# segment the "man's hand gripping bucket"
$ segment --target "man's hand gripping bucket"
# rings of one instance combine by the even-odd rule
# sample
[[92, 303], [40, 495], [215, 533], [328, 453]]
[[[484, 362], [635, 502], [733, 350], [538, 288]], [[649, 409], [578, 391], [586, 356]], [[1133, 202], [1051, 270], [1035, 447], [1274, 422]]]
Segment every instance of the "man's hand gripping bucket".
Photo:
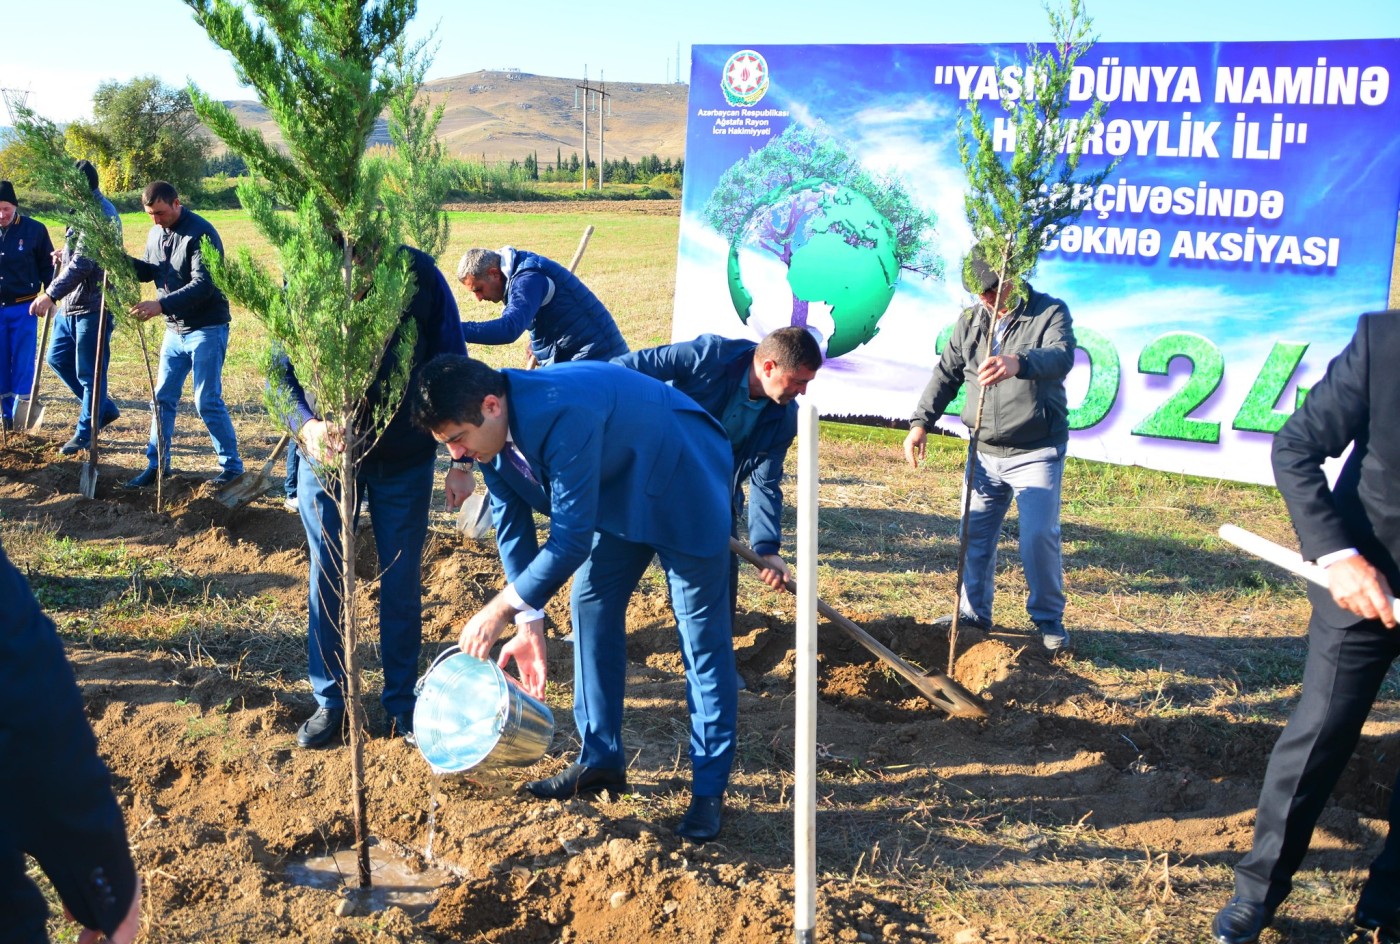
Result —
[[553, 738], [554, 722], [551, 710], [519, 687], [496, 664], [461, 652], [453, 645], [438, 656], [415, 687], [414, 731], [418, 748], [436, 774], [462, 773], [473, 769], [506, 765], [529, 766], [541, 759]]

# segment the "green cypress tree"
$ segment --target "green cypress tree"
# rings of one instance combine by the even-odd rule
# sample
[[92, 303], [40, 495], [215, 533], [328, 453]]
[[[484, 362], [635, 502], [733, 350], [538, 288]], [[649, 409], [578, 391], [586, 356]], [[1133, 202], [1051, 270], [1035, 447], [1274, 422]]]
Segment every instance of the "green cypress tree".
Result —
[[391, 63], [400, 80], [400, 89], [389, 101], [389, 133], [394, 152], [386, 168], [386, 197], [389, 207], [397, 216], [408, 239], [421, 250], [436, 259], [446, 249], [450, 230], [448, 218], [442, 207], [451, 185], [450, 173], [445, 164], [443, 148], [436, 134], [444, 112], [444, 104], [431, 105], [419, 92], [430, 59], [425, 50], [426, 41], [410, 47], [401, 38], [392, 48]]
[[[306, 453], [330, 493], [339, 493], [343, 561], [355, 561], [356, 472], [361, 458], [383, 430], [403, 397], [413, 342], [411, 321], [400, 326], [401, 315], [415, 288], [407, 257], [399, 250], [401, 216], [385, 203], [385, 165], [364, 159], [367, 140], [380, 113], [409, 90], [422, 74], [414, 51], [402, 48], [401, 37], [416, 8], [416, 0], [213, 0], [185, 0], [212, 40], [232, 55], [239, 77], [249, 83], [282, 132], [286, 153], [273, 149], [257, 131], [240, 127], [227, 107], [194, 88], [190, 92], [203, 123], [246, 161], [254, 175], [238, 184], [238, 195], [254, 223], [277, 253], [280, 271], [275, 274], [254, 260], [246, 248], [222, 262], [206, 251], [215, 283], [262, 321], [272, 345], [266, 356], [271, 383], [270, 405], [276, 416], [290, 416], [290, 394], [278, 384], [273, 351], [284, 351], [329, 429], [334, 448]], [[341, 579], [346, 704], [350, 718], [353, 811], [361, 887], [370, 885], [358, 636], [354, 567], [344, 566]], [[366, 410], [367, 396], [386, 358], [398, 365], [373, 414]]]

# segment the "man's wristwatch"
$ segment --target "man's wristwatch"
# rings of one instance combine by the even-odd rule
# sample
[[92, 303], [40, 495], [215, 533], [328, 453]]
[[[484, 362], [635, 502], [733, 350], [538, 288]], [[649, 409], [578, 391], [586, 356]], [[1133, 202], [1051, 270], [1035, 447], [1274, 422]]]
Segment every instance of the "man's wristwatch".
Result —
[[463, 459], [465, 460], [451, 460], [449, 469], [459, 471], [472, 472], [474, 468], [474, 460]]

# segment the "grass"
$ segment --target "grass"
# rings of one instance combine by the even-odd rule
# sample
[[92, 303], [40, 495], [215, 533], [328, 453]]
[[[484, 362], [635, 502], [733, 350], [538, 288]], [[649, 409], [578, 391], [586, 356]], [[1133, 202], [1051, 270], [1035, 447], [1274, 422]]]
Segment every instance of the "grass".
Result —
[[[1275, 489], [1071, 460], [1065, 474], [1063, 514], [1069, 625], [1077, 647], [1040, 689], [1015, 693], [1019, 711], [1031, 717], [1094, 725], [1120, 732], [1140, 753], [1123, 772], [1127, 789], [1155, 775], [1167, 748], [1150, 747], [1154, 733], [1179, 749], [1270, 741], [1296, 698], [1305, 650], [1306, 604], [1297, 581], [1242, 557], [1214, 536], [1220, 522], [1241, 521], [1273, 540], [1293, 540], [1283, 506]], [[1199, 938], [1202, 917], [1228, 894], [1229, 870], [1218, 856], [1124, 847], [1122, 837], [1046, 808], [1013, 790], [980, 795], [883, 745], [886, 726], [871, 724], [871, 743], [830, 744], [821, 763], [823, 879], [899, 900], [913, 915], [1008, 930], [1009, 939], [1053, 941], [1173, 941]], [[248, 674], [284, 689], [293, 688], [305, 648], [302, 612], [269, 599], [234, 595], [162, 558], [163, 551], [60, 536], [50, 521], [0, 517], [0, 536], [69, 640], [105, 648], [160, 649], [233, 678]], [[927, 620], [949, 611], [952, 600], [964, 442], [933, 436], [921, 470], [905, 467], [899, 429], [823, 423], [819, 595], [858, 621]], [[670, 335], [677, 219], [610, 212], [589, 206], [567, 213], [453, 212], [453, 239], [440, 261], [467, 321], [496, 317], [501, 309], [466, 298], [450, 275], [466, 247], [516, 245], [568, 263], [587, 224], [597, 227], [578, 272], [610, 307], [633, 348], [666, 342]], [[265, 338], [255, 318], [235, 310], [225, 392], [252, 464], [272, 442], [255, 365]], [[772, 731], [740, 728], [741, 810], [778, 811], [790, 793], [790, 746]], [[1012, 514], [1001, 547], [994, 619], [1012, 631], [1027, 625]], [[141, 410], [145, 373], [133, 335], [116, 335], [112, 387], [126, 409]], [[231, 702], [191, 705], [182, 739], [228, 746]], [[246, 246], [267, 262], [271, 254], [240, 211], [207, 212], [228, 247]], [[786, 820], [759, 814], [743, 848], [761, 863], [780, 857]], [[1322, 892], [1315, 870], [1302, 873], [1291, 914], [1335, 916], [1341, 906]], [[779, 605], [746, 569], [741, 579], [741, 611], [769, 614]], [[1294, 941], [1330, 941], [1327, 921], [1293, 919]], [[521, 363], [518, 345], [472, 351], [497, 367]], [[649, 710], [629, 715], [628, 726], [675, 727], [674, 714]], [[128, 247], [138, 250], [149, 224], [143, 214], [125, 216]], [[1381, 695], [1392, 715], [1400, 688], [1392, 674]], [[681, 807], [685, 798], [668, 794], [644, 801]], [[665, 593], [654, 572], [645, 579], [647, 593]], [[551, 686], [556, 711], [568, 696]], [[790, 509], [783, 528], [796, 530]]]

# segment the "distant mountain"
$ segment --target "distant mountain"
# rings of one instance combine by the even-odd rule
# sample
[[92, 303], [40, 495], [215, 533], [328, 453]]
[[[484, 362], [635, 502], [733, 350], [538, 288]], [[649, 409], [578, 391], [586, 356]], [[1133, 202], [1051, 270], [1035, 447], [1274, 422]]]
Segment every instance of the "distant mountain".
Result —
[[[575, 106], [575, 88], [581, 80], [543, 76], [511, 71], [480, 71], [425, 83], [424, 90], [433, 103], [446, 107], [438, 134], [451, 156], [492, 161], [523, 158], [535, 151], [542, 167], [553, 163], [558, 150], [566, 162], [575, 151], [582, 157], [583, 111]], [[683, 157], [688, 84], [608, 83], [609, 112], [604, 115], [604, 158]], [[280, 143], [280, 135], [268, 112], [256, 101], [227, 102], [241, 124], [258, 128], [271, 142]], [[589, 112], [589, 156], [597, 160], [597, 112]], [[370, 143], [389, 143], [384, 119], [379, 119]]]

